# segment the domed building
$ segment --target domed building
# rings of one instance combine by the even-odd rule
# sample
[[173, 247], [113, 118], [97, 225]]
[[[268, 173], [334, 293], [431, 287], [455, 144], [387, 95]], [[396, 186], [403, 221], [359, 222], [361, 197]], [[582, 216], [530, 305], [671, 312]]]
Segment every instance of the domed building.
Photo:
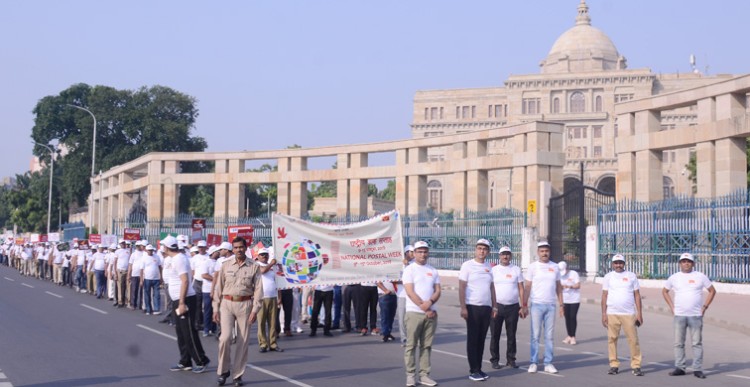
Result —
[[[581, 0], [573, 26], [559, 36], [540, 65], [540, 73], [510, 76], [501, 87], [419, 91], [415, 94], [411, 136], [418, 138], [454, 134], [476, 130], [495, 128], [531, 121], [546, 121], [566, 124], [562, 147], [566, 157], [563, 182], [552, 182], [558, 194], [567, 186], [580, 183], [583, 165], [583, 183], [603, 191], [614, 193], [617, 164], [615, 149], [618, 133], [614, 107], [617, 103], [710, 84], [729, 79], [733, 75], [707, 76], [698, 73], [656, 74], [649, 69], [628, 69], [626, 60], [606, 33], [592, 25], [588, 4]], [[677, 149], [663, 152], [664, 197], [692, 194], [692, 186], [685, 168], [693, 149]], [[509, 188], [511, 171], [493, 171], [488, 176], [488, 210], [508, 207], [513, 193]], [[445, 199], [452, 197], [449, 176], [438, 175], [427, 178], [428, 206], [438, 212], [455, 206], [446, 205]], [[661, 114], [661, 130], [670, 130], [683, 125], [695, 125], [697, 118], [697, 106], [690, 106]], [[513, 144], [496, 141], [488, 145], [488, 151], [496, 154], [513, 153]], [[433, 161], [444, 160], [449, 154], [449, 149], [430, 149], [427, 158]]]

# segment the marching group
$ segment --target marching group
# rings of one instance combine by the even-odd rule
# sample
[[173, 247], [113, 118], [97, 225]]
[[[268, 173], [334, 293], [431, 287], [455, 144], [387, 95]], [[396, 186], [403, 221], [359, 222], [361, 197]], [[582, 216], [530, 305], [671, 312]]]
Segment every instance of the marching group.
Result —
[[[250, 343], [250, 326], [258, 320], [257, 341], [260, 352], [283, 352], [277, 338], [303, 332], [302, 325], [309, 323], [309, 336], [314, 338], [321, 327], [325, 336], [333, 336], [332, 331], [354, 332], [361, 335], [380, 335], [383, 342], [393, 341], [393, 323], [398, 321], [399, 338], [403, 348], [407, 386], [438, 385], [431, 377], [431, 351], [438, 320], [436, 307], [441, 295], [440, 277], [437, 270], [428, 263], [429, 245], [423, 240], [405, 248], [401, 281], [322, 286], [278, 290], [274, 278], [280, 269], [270, 249], [260, 248], [252, 254], [243, 237], [211, 247], [201, 240], [191, 247], [185, 235], [162, 239], [159, 250], [146, 241], [131, 242], [123, 240], [109, 246], [61, 243], [15, 244], [10, 240], [0, 246], [0, 264], [17, 268], [22, 275], [34, 277], [112, 301], [114, 307], [126, 307], [151, 315], [162, 314], [161, 285], [167, 298], [163, 322], [175, 326], [181, 360], [170, 370], [203, 373], [210, 361], [204, 353], [199, 334], [205, 337], [216, 335], [219, 343], [218, 385], [224, 385], [230, 378], [235, 386], [241, 386]], [[464, 262], [459, 272], [460, 315], [466, 322], [466, 346], [470, 381], [484, 381], [490, 377], [481, 370], [486, 336], [490, 330], [490, 365], [497, 370], [504, 366], [516, 368], [517, 342], [516, 335], [519, 319], [531, 318], [529, 374], [538, 371], [540, 340], [544, 339], [544, 352], [541, 356], [544, 372], [555, 373], [553, 335], [556, 315], [564, 317], [567, 333], [564, 343], [576, 345], [577, 314], [580, 303], [580, 277], [563, 262], [555, 263], [550, 260], [550, 245], [546, 242], [537, 243], [538, 260], [530, 264], [525, 274], [512, 261], [511, 249], [505, 245], [499, 249], [499, 263], [493, 266], [487, 261], [492, 246], [486, 238], [476, 241], [474, 259]], [[702, 379], [702, 318], [717, 292], [704, 274], [694, 270], [694, 257], [686, 252], [679, 258], [680, 271], [669, 277], [662, 291], [665, 301], [673, 312], [675, 368], [669, 375], [686, 375], [685, 337], [690, 329], [693, 349], [693, 375]], [[616, 342], [622, 330], [630, 347], [630, 367], [633, 375], [643, 376], [637, 329], [644, 323], [637, 275], [625, 269], [625, 258], [618, 254], [612, 258], [612, 271], [602, 279], [602, 325], [607, 329], [610, 376], [620, 373]], [[504, 325], [506, 337], [505, 362], [501, 362], [500, 341]], [[233, 364], [230, 349], [236, 343]]]

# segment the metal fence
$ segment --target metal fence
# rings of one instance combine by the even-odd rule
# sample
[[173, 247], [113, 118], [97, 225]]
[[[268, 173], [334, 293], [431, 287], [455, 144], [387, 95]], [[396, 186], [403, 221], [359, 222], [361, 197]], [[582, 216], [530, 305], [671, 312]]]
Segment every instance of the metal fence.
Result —
[[[477, 239], [486, 237], [493, 245], [489, 260], [493, 262], [497, 261], [497, 251], [501, 245], [507, 245], [520, 257], [522, 232], [527, 216], [518, 210], [502, 209], [489, 212], [474, 212], [461, 215], [425, 213], [414, 216], [402, 216], [402, 229], [405, 244], [412, 244], [422, 239], [430, 244], [430, 263], [438, 269], [458, 269], [464, 261], [473, 258], [474, 245]], [[142, 239], [155, 243], [163, 233], [192, 234], [192, 215], [183, 214], [175, 218], [152, 220], [141, 218], [133, 218], [126, 220], [114, 220], [112, 229], [116, 235], [122, 236], [125, 228], [140, 229]], [[206, 218], [205, 234], [217, 234], [226, 240], [228, 225], [252, 225], [254, 229], [253, 243], [261, 242], [267, 246], [273, 243], [271, 219], [266, 217], [250, 218]], [[344, 224], [365, 220], [366, 217], [346, 217], [306, 218], [309, 220], [334, 224]]]
[[641, 278], [664, 279], [679, 270], [678, 259], [683, 252], [690, 252], [696, 257], [696, 269], [715, 281], [745, 283], [750, 282], [750, 197], [747, 190], [715, 199], [673, 198], [659, 202], [645, 203], [627, 201], [601, 207], [598, 212], [599, 252], [599, 275], [609, 272], [611, 255], [618, 253], [626, 255], [628, 268]]

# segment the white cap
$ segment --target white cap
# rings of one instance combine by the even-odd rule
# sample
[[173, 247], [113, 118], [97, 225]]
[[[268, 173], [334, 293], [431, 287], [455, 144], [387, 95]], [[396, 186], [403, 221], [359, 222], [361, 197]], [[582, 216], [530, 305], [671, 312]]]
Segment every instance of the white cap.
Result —
[[169, 235], [161, 241], [161, 245], [164, 245], [166, 248], [171, 249], [177, 249], [178, 247], [178, 243], [176, 238], [170, 235]]
[[491, 245], [489, 241], [486, 239], [482, 238], [476, 241], [476, 245], [484, 245], [488, 247], [488, 249]]
[[550, 246], [549, 242], [545, 241], [541, 241], [537, 243], [537, 246], [538, 248], [543, 247], [550, 247]]
[[692, 262], [695, 262], [694, 256], [692, 254], [688, 253], [684, 253], [680, 256], [679, 260], [688, 260]]
[[96, 249], [97, 248], [97, 244], [92, 244], [89, 246], [93, 249]]
[[567, 272], [567, 263], [564, 261], [562, 261], [558, 263], [559, 270], [560, 268], [561, 275], [565, 275]]
[[411, 245], [406, 245], [404, 249], [404, 252], [414, 251], [414, 247]]
[[182, 241], [187, 242], [188, 238], [187, 236], [183, 234], [179, 234], [176, 238], [178, 241]]
[[258, 250], [258, 255], [263, 254], [269, 254], [269, 249], [267, 248], [262, 248]]
[[117, 249], [117, 245], [114, 243], [112, 243], [109, 247], [110, 250], [115, 250]]
[[416, 250], [420, 248], [425, 248], [429, 249], [429, 245], [427, 242], [423, 241], [419, 241], [415, 243], [414, 248]]
[[216, 246], [210, 246], [207, 251], [207, 253], [209, 256], [211, 255], [218, 250], [218, 247]]
[[502, 246], [499, 250], [500, 255], [501, 254], [506, 253], [511, 253], [511, 251], [510, 247], [506, 246]]
[[138, 241], [135, 241], [134, 245], [137, 246], [141, 246], [141, 242], [142, 243], [139, 239]]
[[190, 252], [195, 252], [195, 253], [199, 252], [198, 247], [196, 246], [194, 246], [190, 248]]
[[233, 249], [231, 244], [228, 242], [222, 242], [219, 247], [219, 249], [223, 249], [231, 251]]
[[612, 257], [612, 262], [625, 262], [625, 260], [624, 256], [620, 254], [617, 254]]
[[79, 244], [78, 243], [74, 243], [73, 246], [73, 248], [78, 248], [79, 246]]
[[118, 244], [122, 244], [127, 242], [126, 240], [122, 239], [120, 239], [118, 243]]
[[201, 240], [197, 242], [196, 246], [199, 247], [207, 247], [207, 244], [205, 240]]
[[144, 247], [148, 245], [149, 244], [148, 240], [144, 240], [146, 239], [140, 241], [142, 246], [144, 246]]
[[146, 250], [149, 251], [155, 251], [156, 249], [153, 245], [149, 244], [146, 246]]

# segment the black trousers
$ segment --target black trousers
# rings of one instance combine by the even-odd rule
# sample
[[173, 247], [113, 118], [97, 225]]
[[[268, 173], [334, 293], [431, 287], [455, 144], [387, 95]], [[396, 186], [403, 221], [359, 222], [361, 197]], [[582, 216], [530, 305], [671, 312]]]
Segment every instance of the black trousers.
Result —
[[[284, 317], [283, 332], [291, 332], [291, 325], [293, 306], [294, 299], [293, 294], [293, 289], [289, 288], [280, 291], [281, 297], [282, 308], [284, 312]], [[277, 327], [281, 326], [277, 323]]]
[[324, 332], [329, 332], [331, 328], [332, 314], [333, 291], [324, 291], [314, 290], [314, 299], [312, 312], [310, 326], [311, 332], [316, 332], [317, 328], [319, 325], [319, 315], [321, 306], [323, 304], [325, 313]]
[[581, 303], [565, 303], [563, 307], [564, 308], [565, 320], [567, 335], [571, 337], [575, 337], [577, 328], [577, 314]]
[[368, 314], [369, 316], [369, 329], [372, 330], [377, 327], [377, 313], [378, 295], [376, 286], [360, 286], [359, 293], [360, 296], [357, 302], [357, 314], [358, 316], [357, 320], [359, 325], [356, 329], [361, 330], [368, 328]]
[[482, 360], [487, 332], [490, 325], [492, 307], [488, 306], [467, 305], [468, 317], [466, 321], [467, 329], [467, 343], [466, 347], [468, 360], [470, 369], [470, 374], [481, 371], [482, 367]]
[[509, 305], [495, 304], [498, 309], [498, 314], [496, 318], [492, 319], [490, 327], [491, 334], [490, 345], [491, 363], [499, 362], [499, 344], [501, 337], [503, 324], [505, 325], [507, 340], [506, 361], [516, 361], [517, 348], [516, 335], [519, 318], [520, 305], [517, 303]]
[[345, 331], [350, 331], [352, 327], [351, 322], [352, 303], [354, 312], [355, 326], [358, 330], [360, 325], [359, 322], [358, 309], [357, 309], [359, 293], [362, 285], [356, 284], [352, 284], [345, 287], [343, 291], [343, 300], [342, 304], [343, 314], [343, 327]]
[[183, 315], [177, 316], [176, 310], [179, 304], [179, 300], [173, 300], [170, 309], [175, 316], [176, 324], [175, 325], [180, 356], [179, 364], [186, 366], [191, 366], [194, 361], [196, 365], [203, 365], [207, 363], [208, 359], [205, 354], [197, 331], [195, 327], [195, 321], [198, 316], [196, 295], [185, 297], [185, 303], [188, 309]]
[[[202, 316], [203, 307], [202, 292], [202, 282], [194, 278], [192, 286], [196, 294], [196, 302], [197, 316]], [[203, 331], [203, 318], [197, 318], [195, 322], [196, 323], [196, 327], [199, 331]]]

